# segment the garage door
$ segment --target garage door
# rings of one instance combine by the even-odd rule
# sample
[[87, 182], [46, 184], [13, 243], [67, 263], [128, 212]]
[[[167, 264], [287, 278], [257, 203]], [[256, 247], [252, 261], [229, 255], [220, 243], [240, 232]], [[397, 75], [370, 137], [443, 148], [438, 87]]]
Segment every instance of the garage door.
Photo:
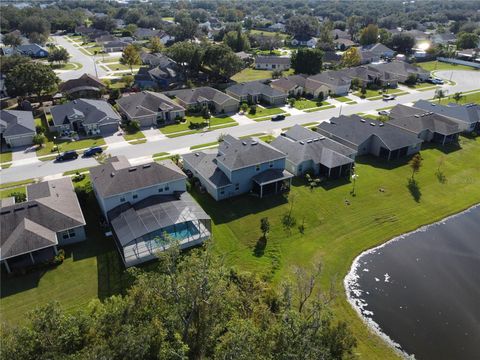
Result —
[[7, 138], [5, 139], [6, 143], [10, 145], [12, 147], [19, 147], [28, 146], [32, 145], [33, 135], [27, 135], [29, 136], [25, 136], [14, 138]]
[[112, 134], [118, 131], [118, 124], [115, 123], [111, 124], [101, 125], [99, 128], [101, 132], [102, 136]]

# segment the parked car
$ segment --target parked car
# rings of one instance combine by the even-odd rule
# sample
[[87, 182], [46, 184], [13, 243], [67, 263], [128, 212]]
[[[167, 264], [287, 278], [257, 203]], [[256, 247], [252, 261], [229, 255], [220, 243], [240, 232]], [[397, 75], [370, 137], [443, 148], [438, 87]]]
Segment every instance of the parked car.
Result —
[[386, 110], [382, 110], [378, 112], [378, 115], [385, 116], [389, 116], [390, 112]]
[[383, 100], [385, 101], [394, 100], [396, 98], [395, 95], [385, 94], [383, 96]]
[[89, 157], [94, 156], [103, 152], [103, 149], [100, 147], [92, 147], [83, 152], [83, 154], [84, 157]]
[[430, 77], [427, 81], [433, 84], [437, 84], [440, 85], [444, 84], [444, 81], [443, 80], [438, 78]]
[[270, 119], [273, 121], [280, 121], [285, 119], [285, 115], [280, 115], [282, 114], [274, 116]]
[[60, 161], [58, 162], [69, 160], [73, 160], [78, 158], [78, 154], [76, 151], [72, 150], [73, 151], [67, 151], [61, 154], [56, 157], [56, 161]]

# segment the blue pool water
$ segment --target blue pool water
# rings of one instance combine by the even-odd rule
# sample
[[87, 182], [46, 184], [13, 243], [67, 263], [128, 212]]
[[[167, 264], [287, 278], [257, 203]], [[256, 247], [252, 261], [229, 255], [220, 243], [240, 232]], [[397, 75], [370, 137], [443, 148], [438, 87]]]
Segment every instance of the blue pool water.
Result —
[[[144, 241], [153, 241], [161, 244], [164, 243], [168, 243], [168, 238], [171, 238], [176, 240], [181, 241], [185, 239], [199, 234], [198, 228], [191, 222], [187, 222], [185, 223], [176, 224], [151, 233], [144, 237]], [[166, 233], [167, 239], [164, 239]]]

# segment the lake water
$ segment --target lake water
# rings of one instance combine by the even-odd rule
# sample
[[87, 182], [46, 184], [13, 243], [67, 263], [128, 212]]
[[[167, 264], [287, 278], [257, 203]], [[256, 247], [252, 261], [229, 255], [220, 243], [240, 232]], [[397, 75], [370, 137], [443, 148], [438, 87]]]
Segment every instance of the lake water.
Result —
[[355, 261], [350, 272], [344, 280], [349, 300], [369, 326], [402, 352], [418, 359], [455, 360], [480, 360], [480, 206], [476, 206], [464, 212], [395, 239], [379, 247], [363, 253]]

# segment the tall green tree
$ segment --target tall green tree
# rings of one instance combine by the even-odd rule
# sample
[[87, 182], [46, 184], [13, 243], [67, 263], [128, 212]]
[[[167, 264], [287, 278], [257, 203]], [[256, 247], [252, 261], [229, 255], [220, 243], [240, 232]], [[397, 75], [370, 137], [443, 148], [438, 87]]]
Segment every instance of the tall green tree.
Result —
[[8, 93], [13, 96], [23, 97], [32, 94], [40, 97], [45, 94], [50, 94], [56, 91], [59, 80], [58, 78], [50, 66], [39, 63], [29, 62], [27, 63], [17, 65], [10, 70], [7, 74], [5, 83]]
[[162, 52], [165, 48], [164, 44], [161, 41], [159, 37], [152, 37], [150, 40], [150, 48], [152, 53], [158, 53]]
[[391, 39], [391, 45], [393, 48], [395, 50], [402, 53], [409, 53], [413, 50], [412, 49], [415, 44], [415, 40], [413, 36], [409, 34], [403, 33], [400, 33], [393, 35]]
[[479, 43], [479, 36], [473, 33], [468, 33], [462, 32], [464, 33], [459, 33], [456, 44], [458, 49], [466, 49], [477, 48]]
[[294, 52], [293, 53], [291, 59], [291, 66], [294, 70], [296, 74], [316, 74], [321, 72], [322, 66], [323, 52], [319, 49], [313, 49], [301, 48]]
[[233, 31], [226, 33], [223, 39], [223, 42], [233, 50], [234, 52], [247, 51], [250, 49], [250, 43], [247, 34], [242, 33], [241, 29], [236, 30], [238, 31]]
[[368, 26], [361, 30], [360, 35], [360, 40], [359, 40], [361, 45], [367, 45], [374, 44], [378, 42], [378, 26], [374, 24], [369, 24]]
[[354, 47], [347, 49], [342, 55], [341, 61], [344, 67], [353, 67], [358, 66], [361, 62], [361, 57], [358, 48]]
[[414, 155], [410, 161], [409, 164], [412, 170], [412, 174], [411, 178], [413, 181], [415, 173], [418, 173], [422, 165], [422, 158], [420, 154], [418, 153]]
[[306, 15], [296, 15], [289, 18], [286, 23], [286, 31], [290, 34], [294, 36], [316, 36], [320, 25], [318, 19], [312, 16]]
[[177, 42], [171, 46], [167, 48], [166, 52], [168, 56], [177, 62], [183, 70], [185, 76], [190, 71], [195, 72], [199, 70], [202, 62], [203, 56], [203, 51], [202, 47], [198, 44], [187, 41], [183, 41], [181, 42]]
[[3, 39], [3, 43], [8, 46], [15, 48], [21, 45], [22, 43], [21, 37], [15, 33], [11, 32], [13, 33], [8, 33], [4, 35]]
[[120, 63], [126, 65], [130, 67], [131, 72], [133, 72], [133, 65], [137, 65], [141, 64], [141, 60], [140, 55], [137, 49], [133, 44], [128, 44], [125, 48], [120, 59]]
[[48, 61], [53, 63], [55, 62], [60, 63], [58, 62], [63, 62], [65, 63], [69, 61], [70, 55], [66, 49], [62, 47], [63, 48], [54, 48], [50, 51], [47, 59]]

